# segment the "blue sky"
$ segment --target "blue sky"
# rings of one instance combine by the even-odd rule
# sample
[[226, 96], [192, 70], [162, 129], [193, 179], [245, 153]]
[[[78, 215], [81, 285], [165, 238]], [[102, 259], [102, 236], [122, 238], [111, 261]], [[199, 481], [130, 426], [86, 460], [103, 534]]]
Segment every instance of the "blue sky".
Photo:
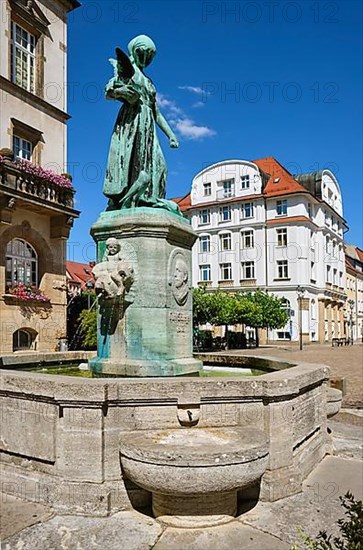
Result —
[[272, 155], [293, 173], [329, 168], [335, 173], [342, 188], [344, 213], [350, 228], [345, 240], [362, 246], [362, 29], [362, 6], [360, 0], [328, 1], [287, 1], [269, 0], [236, 2], [196, 1], [151, 1], [83, 0], [81, 7], [70, 14], [68, 36], [68, 110], [72, 116], [68, 129], [68, 160], [76, 191], [76, 207], [83, 212], [74, 225], [68, 247], [68, 259], [88, 262], [95, 257], [89, 229], [107, 203], [101, 191], [112, 129], [120, 104], [104, 100], [102, 89], [112, 75], [112, 68], [108, 61], [117, 45], [126, 51], [129, 40], [138, 34], [149, 34], [157, 45], [157, 54], [147, 73], [153, 80], [159, 93], [162, 111], [171, 122], [180, 141], [180, 149], [169, 149], [167, 138], [159, 136], [168, 165], [167, 197], [179, 196], [188, 192], [194, 175], [208, 164], [228, 158], [254, 159]]

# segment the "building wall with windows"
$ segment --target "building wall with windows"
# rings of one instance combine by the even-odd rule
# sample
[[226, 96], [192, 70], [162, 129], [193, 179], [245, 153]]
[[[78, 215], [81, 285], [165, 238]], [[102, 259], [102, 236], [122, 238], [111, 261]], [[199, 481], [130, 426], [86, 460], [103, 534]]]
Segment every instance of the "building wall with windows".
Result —
[[346, 331], [353, 340], [363, 341], [363, 251], [359, 248], [352, 245], [346, 245], [345, 250], [346, 274], [346, 288], [347, 300], [345, 306], [345, 315]]
[[[76, 0], [3, 0], [1, 4], [0, 31], [0, 83], [1, 105], [0, 150], [0, 354], [20, 350], [55, 351], [59, 339], [66, 337], [66, 242], [74, 219], [79, 214], [74, 208], [74, 191], [68, 179], [57, 177], [66, 169], [66, 122], [69, 117], [66, 110], [67, 13], [80, 5]], [[53, 177], [39, 178], [30, 171], [24, 172], [20, 159], [27, 160], [36, 165], [54, 172]]]
[[298, 339], [299, 330], [298, 317], [299, 303], [296, 289], [299, 285], [304, 288], [304, 295], [301, 301], [303, 337], [305, 341], [328, 341], [344, 334], [345, 266], [343, 243], [343, 231], [345, 224], [342, 214], [342, 200], [338, 182], [332, 173], [327, 170], [293, 177], [276, 159], [269, 157], [254, 161], [236, 160], [224, 161], [206, 168], [193, 179], [190, 195], [176, 200], [199, 237], [193, 249], [193, 286], [205, 284], [210, 291], [220, 288], [232, 291], [265, 289], [284, 299], [290, 315], [289, 323], [282, 329], [269, 331], [268, 337], [273, 340]]
[[2, 0], [1, 5], [0, 30], [0, 82], [1, 106], [0, 148], [6, 147], [15, 150], [17, 155], [60, 173], [66, 171], [67, 152], [66, 147], [66, 123], [68, 119], [66, 97], [67, 47], [67, 13], [80, 4], [75, 0], [36, 0], [32, 3], [25, 0]]

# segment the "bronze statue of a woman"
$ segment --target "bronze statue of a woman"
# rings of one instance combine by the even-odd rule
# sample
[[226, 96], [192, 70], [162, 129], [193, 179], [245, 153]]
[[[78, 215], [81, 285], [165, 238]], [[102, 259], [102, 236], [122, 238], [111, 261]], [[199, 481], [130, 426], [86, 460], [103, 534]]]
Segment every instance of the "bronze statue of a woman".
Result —
[[156, 97], [156, 90], [151, 80], [144, 74], [144, 70], [152, 61], [156, 52], [155, 44], [148, 36], [140, 35], [131, 40], [128, 45], [129, 57], [117, 47], [116, 52], [117, 60], [110, 60], [114, 68], [114, 76], [106, 85], [106, 98], [123, 102], [115, 124], [112, 136], [103, 191], [109, 199], [108, 209], [115, 210], [140, 206], [160, 207], [179, 213], [176, 203], [165, 200], [167, 167], [157, 136], [156, 125], [164, 132], [169, 139], [170, 147], [177, 148], [179, 144], [173, 132], [158, 108]]

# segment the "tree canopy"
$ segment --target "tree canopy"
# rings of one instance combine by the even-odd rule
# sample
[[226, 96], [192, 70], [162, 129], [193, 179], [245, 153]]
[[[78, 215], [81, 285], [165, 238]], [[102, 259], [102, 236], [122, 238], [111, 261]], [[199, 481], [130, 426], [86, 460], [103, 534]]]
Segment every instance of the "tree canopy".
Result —
[[204, 288], [197, 288], [193, 290], [193, 318], [195, 326], [209, 323], [216, 326], [225, 325], [245, 324], [250, 327], [259, 328], [269, 328], [274, 329], [283, 327], [288, 322], [288, 315], [282, 299], [261, 290], [253, 292], [242, 292], [232, 293], [223, 291], [219, 289], [214, 292], [209, 292]]

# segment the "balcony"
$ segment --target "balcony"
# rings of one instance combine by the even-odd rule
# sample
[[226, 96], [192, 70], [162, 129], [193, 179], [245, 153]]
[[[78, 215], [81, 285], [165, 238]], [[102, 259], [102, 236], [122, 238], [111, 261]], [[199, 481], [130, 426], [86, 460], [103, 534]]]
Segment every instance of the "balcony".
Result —
[[73, 217], [78, 217], [78, 212], [74, 210], [74, 197], [75, 191], [72, 186], [69, 175], [58, 175], [48, 170], [45, 170], [29, 162], [20, 160], [15, 160], [10, 150], [2, 150], [0, 153], [0, 190], [2, 197], [1, 204], [4, 208], [4, 211], [11, 210], [16, 206], [21, 205], [26, 208], [37, 211], [44, 209], [48, 210], [55, 210], [59, 213], [66, 214]]
[[235, 189], [233, 188], [229, 190], [221, 189], [217, 190], [216, 195], [216, 200], [218, 201], [222, 201], [227, 200], [231, 198], [235, 197]]

